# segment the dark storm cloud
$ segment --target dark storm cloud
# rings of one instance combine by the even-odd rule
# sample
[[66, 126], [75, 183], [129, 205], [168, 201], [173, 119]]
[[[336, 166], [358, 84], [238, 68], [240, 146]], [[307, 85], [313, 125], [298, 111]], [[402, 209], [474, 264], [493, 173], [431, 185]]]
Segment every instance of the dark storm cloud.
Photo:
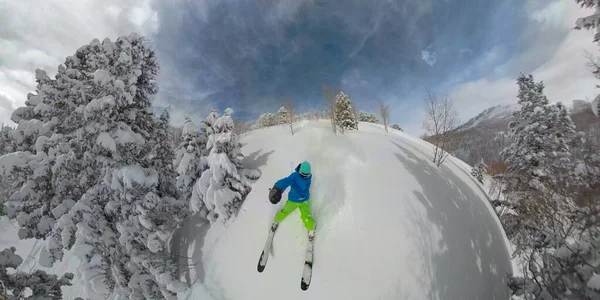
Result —
[[[290, 95], [302, 109], [322, 108], [321, 84], [343, 88], [358, 104], [359, 108], [369, 108], [374, 101], [382, 98], [409, 99], [426, 85], [443, 83], [450, 75], [463, 69], [494, 46], [511, 37], [521, 24], [518, 14], [519, 1], [449, 1], [409, 0], [401, 1], [319, 0], [309, 1], [226, 0], [222, 1], [180, 1], [176, 4], [164, 3], [159, 8], [160, 30], [154, 38], [162, 68], [160, 99], [184, 111], [204, 113], [213, 105], [221, 109], [232, 106], [237, 117], [247, 119], [256, 118], [259, 112], [274, 111]], [[517, 49], [507, 43], [498, 54], [501, 60]], [[422, 60], [424, 49], [429, 55], [429, 61]], [[497, 18], [505, 18], [505, 22], [499, 23]]]

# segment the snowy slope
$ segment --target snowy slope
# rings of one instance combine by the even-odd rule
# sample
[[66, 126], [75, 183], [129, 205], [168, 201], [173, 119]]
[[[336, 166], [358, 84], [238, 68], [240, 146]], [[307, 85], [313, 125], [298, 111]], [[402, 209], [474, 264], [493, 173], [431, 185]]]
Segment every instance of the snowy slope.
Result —
[[[504, 279], [511, 267], [504, 234], [481, 188], [468, 174], [468, 165], [451, 157], [448, 162], [438, 169], [430, 162], [431, 150], [429, 144], [400, 132], [385, 133], [379, 126], [361, 123], [358, 130], [334, 136], [327, 121], [302, 123], [293, 137], [284, 126], [253, 131], [242, 138], [245, 166], [259, 169], [263, 175], [254, 185], [237, 218], [227, 225], [209, 225], [193, 217], [172, 237], [173, 251], [179, 255], [193, 257], [189, 261], [180, 258], [182, 277], [194, 285], [189, 295], [180, 295], [181, 299], [465, 299], [509, 299]], [[305, 292], [299, 288], [307, 239], [307, 233], [296, 210], [280, 225], [273, 243], [273, 253], [263, 274], [256, 271], [256, 265], [274, 215], [284, 203], [274, 206], [267, 201], [268, 190], [276, 180], [288, 175], [296, 164], [306, 159], [313, 164], [312, 211], [317, 223], [313, 276], [310, 289]]]

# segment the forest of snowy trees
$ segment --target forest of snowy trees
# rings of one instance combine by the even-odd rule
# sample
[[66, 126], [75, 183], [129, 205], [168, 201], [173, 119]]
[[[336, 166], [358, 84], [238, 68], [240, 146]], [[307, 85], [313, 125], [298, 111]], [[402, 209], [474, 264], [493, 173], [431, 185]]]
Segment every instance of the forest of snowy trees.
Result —
[[[170, 257], [167, 244], [170, 234], [189, 214], [198, 213], [213, 222], [225, 222], [238, 210], [244, 198], [250, 191], [250, 179], [257, 179], [260, 174], [254, 170], [244, 170], [241, 164], [240, 144], [234, 131], [233, 110], [229, 109], [221, 115], [215, 110], [211, 111], [200, 130], [190, 119], [181, 131], [180, 145], [175, 145], [168, 110], [157, 116], [151, 106], [158, 89], [155, 78], [159, 69], [154, 52], [143, 38], [134, 34], [115, 40], [93, 41], [79, 49], [60, 66], [54, 79], [41, 70], [36, 70], [37, 87], [35, 93], [30, 93], [24, 106], [15, 110], [11, 119], [18, 125], [14, 128], [2, 127], [0, 138], [0, 175], [2, 212], [20, 225], [19, 238], [44, 239], [39, 264], [48, 267], [62, 259], [65, 251], [71, 250], [85, 264], [87, 289], [102, 296], [114, 291], [129, 299], [176, 299], [176, 293], [188, 289], [187, 285], [178, 280], [176, 265]], [[10, 248], [0, 254], [0, 279], [12, 295], [18, 295], [25, 286], [60, 300], [60, 285], [69, 284], [72, 275], [56, 278], [40, 270], [26, 276], [19, 273], [7, 275], [6, 268], [15, 268], [22, 260]]]

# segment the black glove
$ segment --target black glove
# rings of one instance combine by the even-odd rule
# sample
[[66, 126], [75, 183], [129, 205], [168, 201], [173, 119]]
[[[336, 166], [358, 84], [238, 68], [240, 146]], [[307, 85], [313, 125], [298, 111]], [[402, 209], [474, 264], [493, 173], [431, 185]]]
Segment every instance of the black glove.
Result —
[[281, 189], [277, 187], [272, 187], [274, 188], [270, 189], [269, 195], [269, 199], [272, 204], [278, 204], [281, 199], [282, 195], [282, 191]]

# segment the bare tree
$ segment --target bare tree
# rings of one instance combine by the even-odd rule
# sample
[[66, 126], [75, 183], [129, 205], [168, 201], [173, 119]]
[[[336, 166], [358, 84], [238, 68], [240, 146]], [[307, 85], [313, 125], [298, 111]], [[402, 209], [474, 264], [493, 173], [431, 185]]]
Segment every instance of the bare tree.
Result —
[[446, 149], [452, 139], [455, 130], [459, 123], [459, 119], [458, 112], [455, 110], [453, 100], [446, 95], [437, 96], [427, 89], [424, 101], [425, 101], [426, 108], [425, 109], [426, 115], [423, 123], [423, 127], [431, 137], [430, 139], [434, 146], [434, 154], [433, 161], [438, 167], [442, 164], [449, 154]]
[[294, 118], [295, 111], [294, 113], [293, 103], [291, 97], [287, 97], [287, 100], [285, 106], [284, 106], [287, 111], [286, 122], [289, 126], [291, 131], [291, 134], [294, 135], [294, 130], [293, 126]]
[[336, 108], [336, 93], [331, 90], [328, 90], [327, 86], [324, 83], [322, 86], [323, 93], [326, 99], [328, 106], [327, 110], [327, 114], [331, 122], [332, 127], [334, 134], [337, 134], [336, 125], [335, 106]]
[[384, 125], [386, 132], [390, 132], [388, 130], [389, 112], [389, 108], [381, 99], [379, 102], [379, 106], [380, 112]]

